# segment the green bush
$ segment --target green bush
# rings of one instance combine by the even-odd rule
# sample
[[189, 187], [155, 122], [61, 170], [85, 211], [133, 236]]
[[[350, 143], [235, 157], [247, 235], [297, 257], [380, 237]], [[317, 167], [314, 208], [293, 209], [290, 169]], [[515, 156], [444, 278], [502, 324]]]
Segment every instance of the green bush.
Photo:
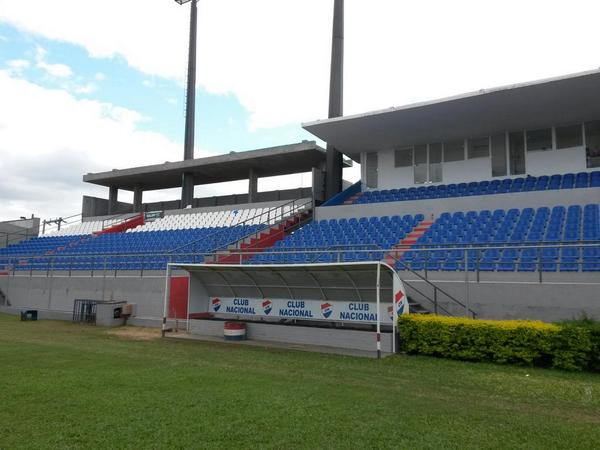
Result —
[[596, 328], [561, 324], [550, 324], [537, 321], [505, 321], [477, 320], [429, 315], [404, 315], [399, 318], [399, 330], [402, 349], [409, 353], [472, 361], [484, 361], [505, 364], [518, 364], [532, 366], [551, 367], [568, 370], [592, 370], [599, 365], [600, 327]]
[[589, 334], [591, 343], [590, 350], [588, 356], [588, 362], [587, 369], [596, 372], [600, 372], [600, 322], [592, 320], [584, 314], [581, 319], [577, 320], [566, 321], [560, 324], [562, 327], [577, 328], [583, 328], [587, 330]]

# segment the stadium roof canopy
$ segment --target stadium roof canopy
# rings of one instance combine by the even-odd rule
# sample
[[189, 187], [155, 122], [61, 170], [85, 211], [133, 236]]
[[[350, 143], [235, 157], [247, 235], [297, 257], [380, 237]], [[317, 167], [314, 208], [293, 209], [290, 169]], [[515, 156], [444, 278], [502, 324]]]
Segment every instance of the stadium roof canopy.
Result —
[[177, 162], [167, 162], [160, 164], [96, 173], [89, 173], [83, 176], [83, 181], [94, 184], [128, 190], [134, 190], [136, 186], [142, 187], [144, 191], [180, 187], [183, 173], [193, 173], [195, 185], [200, 185], [247, 179], [251, 169], [256, 177], [265, 177], [307, 172], [311, 171], [313, 167], [318, 167], [325, 162], [326, 154], [325, 150], [312, 141], [304, 141], [300, 143], [241, 152], [232, 152], [228, 154]]
[[304, 123], [304, 128], [356, 161], [360, 160], [360, 152], [384, 150], [403, 146], [489, 135], [500, 132], [580, 122], [600, 118], [600, 69], [553, 78], [477, 91], [461, 95], [360, 114]]

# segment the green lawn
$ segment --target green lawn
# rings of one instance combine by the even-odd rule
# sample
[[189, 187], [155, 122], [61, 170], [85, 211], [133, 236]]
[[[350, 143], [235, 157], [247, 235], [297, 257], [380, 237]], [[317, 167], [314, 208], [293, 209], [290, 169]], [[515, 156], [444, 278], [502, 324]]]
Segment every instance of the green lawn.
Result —
[[297, 448], [521, 448], [526, 449], [571, 448], [598, 448], [600, 441], [600, 379], [599, 375], [457, 362], [421, 357], [400, 356], [377, 360], [165, 339], [133, 340], [99, 328], [47, 321], [21, 323], [13, 316], [0, 315], [0, 449], [27, 448]]

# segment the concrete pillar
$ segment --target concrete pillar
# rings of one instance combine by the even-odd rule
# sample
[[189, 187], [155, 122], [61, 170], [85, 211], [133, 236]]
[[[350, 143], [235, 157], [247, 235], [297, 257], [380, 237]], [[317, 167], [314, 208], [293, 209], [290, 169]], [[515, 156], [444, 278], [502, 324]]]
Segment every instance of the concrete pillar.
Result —
[[143, 194], [143, 189], [141, 186], [137, 185], [134, 189], [133, 206], [133, 212], [137, 213], [142, 212]]
[[193, 205], [194, 191], [194, 175], [191, 173], [184, 173], [182, 177], [182, 191], [181, 204], [181, 208], [185, 208], [190, 205], [194, 206]]
[[115, 214], [116, 214], [117, 210], [118, 196], [118, 187], [112, 185], [109, 189], [108, 210], [108, 215]]
[[249, 172], [249, 181], [248, 198], [248, 202], [250, 203], [257, 202], [258, 200], [258, 178], [255, 173], [254, 169], [251, 168]]

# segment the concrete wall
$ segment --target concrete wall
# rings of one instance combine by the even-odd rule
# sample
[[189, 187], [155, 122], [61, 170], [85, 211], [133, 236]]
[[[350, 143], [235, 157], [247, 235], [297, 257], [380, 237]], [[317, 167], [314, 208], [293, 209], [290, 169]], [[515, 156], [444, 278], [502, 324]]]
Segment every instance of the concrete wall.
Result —
[[38, 236], [39, 234], [40, 222], [40, 218], [30, 218], [32, 219], [16, 220], [12, 221], [0, 222], [0, 248], [3, 248], [9, 245], [17, 243], [23, 240]]
[[[600, 320], [600, 299], [597, 294], [600, 284], [596, 273], [543, 273], [543, 283], [539, 282], [538, 273], [480, 273], [479, 280], [473, 272], [469, 272], [469, 284], [465, 283], [464, 272], [430, 272], [429, 280], [462, 302], [467, 302], [479, 317], [499, 319], [525, 318], [552, 321], [577, 317], [584, 312]], [[164, 273], [158, 271], [141, 277], [131, 272], [118, 273], [116, 277], [107, 277], [83, 275], [71, 278], [64, 276], [49, 278], [45, 276], [0, 276], [0, 288], [6, 296], [9, 303], [3, 305], [18, 309], [40, 309], [63, 315], [71, 313], [74, 299], [121, 300], [136, 304], [136, 318], [157, 318], [162, 316], [165, 282]], [[410, 272], [399, 272], [400, 278], [433, 298], [433, 289]], [[442, 294], [438, 293], [439, 304], [444, 306], [456, 315], [463, 315], [463, 311]], [[410, 295], [428, 309], [433, 311], [433, 305], [407, 286]], [[184, 271], [173, 275], [186, 275]]]
[[[82, 218], [85, 218], [97, 216], [108, 216], [108, 200], [96, 197], [88, 196], [83, 196], [82, 201]], [[133, 204], [122, 202], [117, 202], [116, 212], [110, 216], [113, 216], [119, 214], [131, 213], [133, 209]]]
[[319, 220], [335, 218], [343, 218], [400, 215], [422, 213], [428, 218], [432, 215], [437, 218], [443, 212], [467, 211], [474, 210], [474, 211], [531, 207], [535, 208], [544, 206], [551, 207], [559, 205], [567, 206], [572, 205], [581, 205], [600, 202], [600, 188], [586, 188], [501, 194], [424, 200], [391, 202], [367, 204], [333, 206], [316, 208], [315, 219]]
[[[584, 314], [600, 320], [600, 299], [597, 294], [600, 284], [596, 274], [575, 274], [571, 277], [559, 273], [543, 274], [545, 281], [540, 284], [536, 279], [538, 274], [516, 274], [483, 273], [478, 283], [472, 271], [469, 275], [469, 282], [465, 284], [464, 273], [430, 273], [430, 281], [475, 311], [478, 318], [499, 319], [524, 319], [541, 320], [549, 322], [577, 318]], [[408, 295], [428, 309], [433, 310], [433, 304], [412, 288], [416, 288], [433, 299], [433, 288], [417, 278], [414, 274], [400, 272], [400, 277], [407, 282], [406, 287]], [[442, 293], [437, 293], [439, 304], [455, 315], [464, 315], [466, 311]], [[574, 282], [578, 275], [588, 276], [586, 281]]]
[[43, 276], [8, 276], [0, 277], [0, 287], [8, 300], [10, 306], [20, 308], [28, 308], [67, 312], [72, 312], [74, 299], [121, 300], [136, 304], [136, 316], [161, 317], [163, 304], [165, 283], [164, 274], [158, 274], [141, 277], [137, 276], [102, 277], [98, 276], [94, 277], [81, 275], [72, 277], [62, 276], [49, 277]]
[[[247, 338], [251, 340], [280, 342], [292, 344], [325, 346], [329, 347], [376, 352], [376, 333], [371, 331], [346, 330], [338, 328], [322, 328], [288, 325], [281, 325], [251, 322], [247, 322]], [[194, 334], [219, 337], [223, 337], [223, 321], [205, 320], [191, 320], [190, 325], [190, 332]], [[381, 336], [381, 344], [382, 352], [392, 353], [392, 334], [383, 332]]]

